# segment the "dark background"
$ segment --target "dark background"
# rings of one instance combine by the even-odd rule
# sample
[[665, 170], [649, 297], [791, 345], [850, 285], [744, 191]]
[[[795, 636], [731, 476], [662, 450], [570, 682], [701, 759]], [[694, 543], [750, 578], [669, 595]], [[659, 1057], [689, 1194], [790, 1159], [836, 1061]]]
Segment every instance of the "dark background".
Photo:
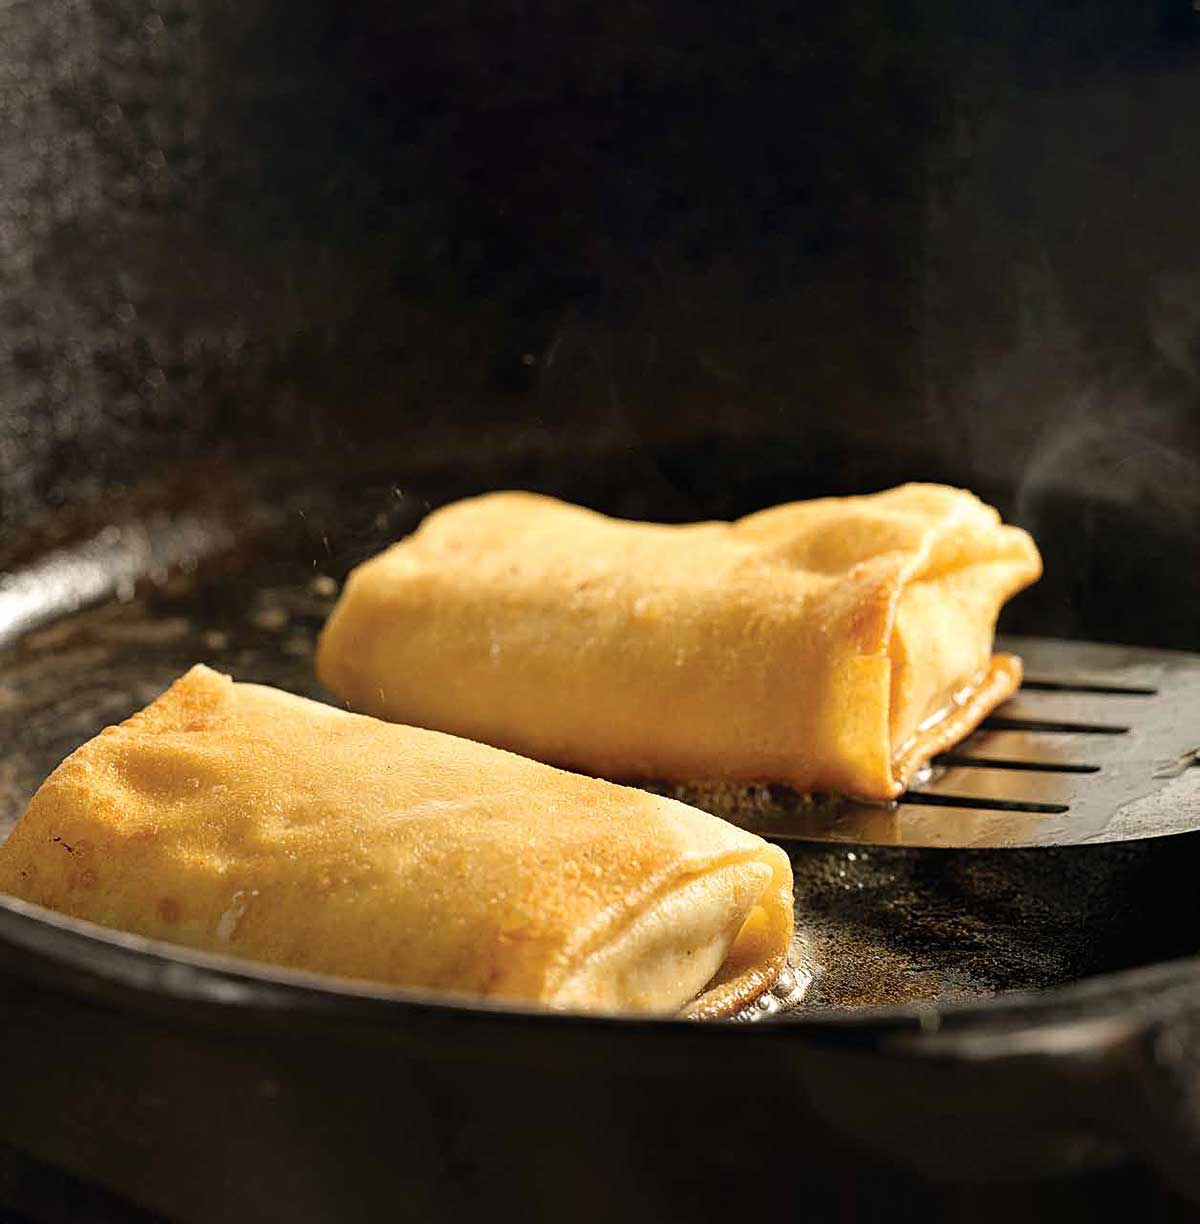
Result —
[[108, 505], [119, 487], [176, 481], [200, 461], [270, 473], [353, 504], [357, 490], [399, 488], [423, 504], [496, 484], [541, 487], [614, 511], [677, 518], [734, 514], [787, 498], [871, 489], [905, 478], [943, 479], [973, 487], [1037, 534], [1048, 557], [1047, 579], [1014, 609], [1010, 628], [1200, 648], [1200, 17], [1187, 0], [806, 5], [783, 0], [616, 0], [603, 6], [543, 0], [398, 4], [387, 0], [15, 0], [0, 10], [0, 525], [7, 545], [66, 504]]
[[[443, 499], [502, 484], [548, 489], [613, 512], [680, 518], [735, 514], [788, 498], [867, 490], [914, 477], [972, 486], [1036, 533], [1047, 558], [1047, 578], [1012, 607], [1009, 628], [1200, 649], [1200, 20], [1189, 0], [865, 0], [822, 6], [795, 0], [611, 0], [606, 5], [547, 0], [0, 0], [0, 570], [146, 507], [246, 496], [269, 503], [301, 573], [340, 571]], [[628, 1138], [630, 1194], [671, 1158], [705, 1174], [671, 1190], [698, 1211], [768, 1193], [772, 1210], [835, 1202], [846, 1219], [1097, 1218], [1097, 1202], [1161, 1221], [1195, 1217], [1140, 1166], [1089, 1181], [931, 1191], [843, 1155], [833, 1200], [808, 1184], [824, 1158], [773, 1181], [737, 1182], [729, 1149], [691, 1146], [653, 1111], [613, 1111], [584, 1156]], [[128, 1220], [129, 1207], [0, 1147], [0, 1200], [42, 1220]], [[470, 1195], [471, 1124], [485, 1153], [530, 1150], [505, 1122], [522, 1098], [514, 1091], [451, 1118], [436, 1187]], [[563, 1110], [564, 1130], [542, 1164], [494, 1159], [496, 1185], [579, 1167], [558, 1160], [592, 1115]], [[150, 1065], [136, 1024], [122, 1047], [61, 1008], [112, 1075]], [[748, 1166], [780, 1175], [767, 1139], [809, 1151], [760, 1112], [735, 1146]], [[317, 1071], [321, 1128], [298, 1133], [323, 1147], [346, 1082], [324, 1054], [294, 1063]], [[284, 1185], [305, 1187], [348, 1154], [371, 1155], [354, 1133], [308, 1168], [285, 1147]], [[173, 1192], [226, 1167], [238, 1130], [218, 1127], [216, 1158], [198, 1141]], [[386, 1128], [430, 1096], [384, 1078], [376, 1098]], [[105, 679], [80, 667], [59, 692], [63, 722]], [[113, 1092], [79, 1100], [149, 1118], [152, 1101]], [[569, 1059], [539, 1086], [575, 1101]], [[212, 1066], [181, 1044], [184, 1088]], [[23, 1069], [28, 1101], [48, 1101], [35, 1059]], [[81, 1066], [56, 1054], [53, 1065], [73, 1093]], [[91, 1126], [93, 1141], [120, 1149], [121, 1128]], [[164, 1110], [164, 1133], [199, 1122]], [[605, 1198], [571, 1203], [585, 1219]]]

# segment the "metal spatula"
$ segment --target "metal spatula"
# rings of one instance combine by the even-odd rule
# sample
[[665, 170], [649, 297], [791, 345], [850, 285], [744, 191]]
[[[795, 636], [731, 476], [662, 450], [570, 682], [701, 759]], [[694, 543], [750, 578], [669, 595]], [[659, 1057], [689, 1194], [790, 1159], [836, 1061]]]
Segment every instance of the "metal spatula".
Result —
[[672, 793], [772, 839], [941, 848], [986, 848], [1061, 845], [1129, 840], [1200, 830], [1200, 766], [1200, 716], [1200, 655], [1028, 637], [1012, 637], [997, 646], [1023, 657], [1027, 675], [1021, 690], [952, 751], [936, 758], [898, 802], [889, 805], [801, 796], [783, 787], [755, 787], [736, 793], [687, 787]]

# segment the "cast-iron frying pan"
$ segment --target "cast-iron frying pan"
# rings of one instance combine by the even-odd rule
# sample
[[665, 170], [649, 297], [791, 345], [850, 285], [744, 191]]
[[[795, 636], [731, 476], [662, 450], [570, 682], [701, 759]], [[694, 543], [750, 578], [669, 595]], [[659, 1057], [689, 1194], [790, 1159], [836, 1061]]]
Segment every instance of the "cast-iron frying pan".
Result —
[[[794, 972], [751, 1022], [729, 1025], [547, 1014], [348, 983], [237, 962], [109, 932], [13, 901], [0, 902], [0, 964], [6, 1009], [4, 1138], [21, 1149], [178, 1219], [366, 1218], [403, 1203], [413, 1219], [453, 1219], [501, 1207], [534, 1218], [560, 1192], [581, 1216], [639, 1218], [690, 1202], [702, 1219], [781, 1168], [797, 1168], [814, 1202], [836, 1206], [866, 1168], [880, 1194], [896, 1179], [919, 1197], [916, 1178], [1023, 1178], [1103, 1165], [1132, 1152], [1197, 1194], [1194, 1054], [1200, 987], [1192, 877], [1200, 840], [1187, 834], [1164, 839], [1041, 849], [968, 850], [792, 845], [800, 935]], [[348, 557], [299, 558], [284, 508], [225, 498], [124, 519], [29, 560], [0, 589], [0, 609], [12, 618], [0, 713], [8, 748], [2, 795], [8, 820], [65, 751], [145, 702], [194, 660], [316, 696], [310, 649]], [[394, 533], [394, 521], [372, 522], [349, 551], [350, 562]], [[714, 1166], [697, 1182], [694, 1164], [703, 1151]]]

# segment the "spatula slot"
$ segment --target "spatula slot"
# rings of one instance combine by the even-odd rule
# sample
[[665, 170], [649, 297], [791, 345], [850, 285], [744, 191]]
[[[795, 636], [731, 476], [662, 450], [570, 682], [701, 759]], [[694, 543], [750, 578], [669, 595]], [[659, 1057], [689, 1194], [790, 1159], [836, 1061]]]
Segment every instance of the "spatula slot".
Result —
[[1083, 693], [1088, 694], [1122, 696], [1157, 696], [1159, 691], [1156, 687], [1132, 685], [1106, 684], [1062, 679], [1043, 679], [1026, 677], [1022, 683], [1022, 688], [1031, 691]]
[[983, 729], [1061, 733], [1075, 733], [1113, 735], [1128, 734], [1130, 727], [1123, 725], [1060, 721], [1008, 717], [1000, 715], [993, 715], [983, 721], [980, 725]]
[[1069, 811], [1069, 805], [1034, 801], [1011, 800], [958, 795], [948, 795], [909, 791], [900, 798], [901, 803], [941, 807], [968, 808], [993, 811], [1006, 811], [1045, 814], [1060, 814]]
[[1090, 774], [1099, 772], [1102, 766], [1091, 764], [1039, 761], [1022, 761], [989, 757], [964, 755], [957, 753], [949, 752], [934, 758], [933, 765], [1002, 769], [1015, 771], [1081, 774]]

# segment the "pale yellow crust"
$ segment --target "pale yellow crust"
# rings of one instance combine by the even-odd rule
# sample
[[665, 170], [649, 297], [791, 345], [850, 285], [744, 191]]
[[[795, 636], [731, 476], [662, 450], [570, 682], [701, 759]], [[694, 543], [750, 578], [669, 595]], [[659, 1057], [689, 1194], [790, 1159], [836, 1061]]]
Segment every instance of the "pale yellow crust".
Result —
[[195, 667], [145, 710], [80, 747], [43, 784], [0, 853], [0, 891], [101, 925], [248, 959], [389, 984], [582, 1009], [729, 1014], [764, 990], [783, 966], [792, 931], [791, 870], [786, 854], [761, 839], [677, 802], [562, 771], [452, 736], [377, 721]]
[[870, 496], [791, 503], [735, 521], [671, 526], [614, 520], [552, 499], [526, 493], [498, 493], [449, 505], [430, 516], [418, 531], [353, 572], [318, 644], [317, 668], [323, 684], [353, 707], [378, 716], [445, 730], [608, 778], [785, 783], [800, 791], [834, 791], [875, 799], [894, 798], [924, 759], [970, 728], [1011, 691], [1011, 667], [991, 660], [995, 622], [1003, 602], [1039, 576], [1042, 563], [1032, 539], [968, 492], [934, 485], [909, 485]]

